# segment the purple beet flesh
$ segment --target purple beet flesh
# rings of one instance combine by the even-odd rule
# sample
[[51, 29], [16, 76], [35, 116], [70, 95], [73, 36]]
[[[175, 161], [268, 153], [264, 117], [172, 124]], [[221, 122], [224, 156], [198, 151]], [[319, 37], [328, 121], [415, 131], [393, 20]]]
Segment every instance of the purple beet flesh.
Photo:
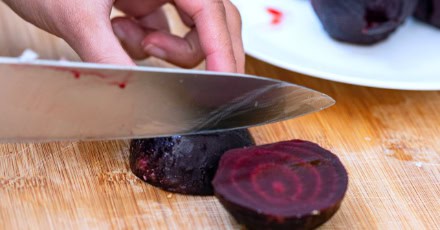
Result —
[[220, 158], [228, 149], [239, 148], [254, 145], [254, 142], [250, 134], [247, 130], [236, 130], [225, 132], [202, 135], [176, 136], [163, 138], [139, 139], [130, 141], [130, 168], [135, 175], [146, 182], [167, 191], [185, 194], [196, 195], [213, 195], [213, 190], [211, 182], [217, 169]]
[[440, 0], [419, 0], [419, 1], [418, 5], [414, 14], [415, 18], [416, 18], [424, 22], [434, 26], [440, 28]]
[[418, 0], [335, 0], [331, 1], [327, 0], [312, 0], [312, 4], [315, 11], [324, 28], [330, 36], [337, 40], [351, 43], [367, 45], [376, 43], [385, 39], [391, 35], [405, 20], [409, 16], [413, 14]]
[[218, 170], [213, 181], [215, 195], [236, 220], [250, 229], [312, 229], [327, 221], [339, 208], [348, 186], [348, 177], [345, 168], [336, 156], [330, 152], [313, 143], [299, 140], [289, 141], [243, 149], [236, 149], [226, 152], [221, 159]]

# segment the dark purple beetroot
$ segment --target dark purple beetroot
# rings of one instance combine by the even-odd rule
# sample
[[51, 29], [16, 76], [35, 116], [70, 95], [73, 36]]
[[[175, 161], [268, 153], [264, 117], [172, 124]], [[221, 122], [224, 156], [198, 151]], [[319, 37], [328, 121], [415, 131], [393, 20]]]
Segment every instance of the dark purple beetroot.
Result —
[[418, 5], [414, 14], [415, 18], [416, 18], [424, 22], [434, 26], [440, 28], [440, 0], [419, 0], [419, 1]]
[[132, 140], [130, 146], [130, 167], [132, 171], [136, 176], [145, 181], [164, 190], [178, 193], [196, 195], [213, 195], [213, 190], [211, 182], [217, 169], [220, 158], [229, 149], [255, 145], [250, 133], [246, 130], [236, 130], [232, 131], [202, 135], [177, 136], [162, 138], [142, 139]]
[[250, 229], [312, 229], [327, 221], [339, 208], [348, 186], [348, 177], [345, 168], [336, 156], [330, 152], [313, 143], [298, 140], [284, 142], [247, 148], [230, 150], [223, 155], [213, 182], [215, 194], [222, 204], [233, 216], [237, 221]]
[[313, 7], [324, 28], [331, 37], [340, 41], [364, 45], [373, 44], [385, 39], [397, 29], [405, 20], [409, 16], [413, 14], [418, 0], [331, 0], [312, 0]]

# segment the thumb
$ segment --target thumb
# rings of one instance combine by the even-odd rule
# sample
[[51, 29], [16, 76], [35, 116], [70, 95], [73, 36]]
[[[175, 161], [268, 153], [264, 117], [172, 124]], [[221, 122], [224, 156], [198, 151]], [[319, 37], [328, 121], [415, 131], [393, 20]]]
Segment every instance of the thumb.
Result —
[[62, 36], [71, 47], [77, 52], [81, 59], [85, 62], [122, 65], [135, 65], [133, 61], [125, 51], [119, 41], [116, 37], [111, 26], [110, 21], [103, 23], [96, 22], [96, 25], [89, 25], [75, 28], [71, 34], [65, 34]]

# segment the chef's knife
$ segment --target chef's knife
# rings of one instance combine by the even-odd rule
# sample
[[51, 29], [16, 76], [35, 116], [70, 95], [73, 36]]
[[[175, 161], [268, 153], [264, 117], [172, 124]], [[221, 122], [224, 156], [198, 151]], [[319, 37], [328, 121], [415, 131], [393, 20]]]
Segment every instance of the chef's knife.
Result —
[[141, 67], [128, 67], [94, 64], [37, 60], [28, 62], [22, 62], [14, 58], [0, 58], [0, 141], [7, 142], [74, 140], [98, 140], [121, 139], [204, 133], [255, 126], [283, 120], [317, 111], [334, 104], [334, 100], [319, 92], [300, 86], [276, 80], [256, 76], [189, 70]]

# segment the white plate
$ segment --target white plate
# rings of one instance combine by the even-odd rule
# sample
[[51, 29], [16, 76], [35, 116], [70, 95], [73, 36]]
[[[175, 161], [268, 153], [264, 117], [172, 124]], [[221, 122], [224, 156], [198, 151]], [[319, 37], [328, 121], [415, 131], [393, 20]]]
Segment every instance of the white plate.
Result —
[[[308, 0], [232, 0], [240, 10], [243, 18], [243, 37], [246, 52], [252, 56], [275, 65], [294, 71], [321, 78], [335, 81], [359, 85], [383, 88], [414, 90], [440, 90], [440, 30], [423, 24], [410, 19], [395, 33], [387, 40], [376, 45], [364, 47], [337, 42], [329, 37], [322, 28]], [[271, 23], [272, 15], [268, 13], [267, 8], [276, 9], [284, 13], [280, 23], [275, 25]]]

